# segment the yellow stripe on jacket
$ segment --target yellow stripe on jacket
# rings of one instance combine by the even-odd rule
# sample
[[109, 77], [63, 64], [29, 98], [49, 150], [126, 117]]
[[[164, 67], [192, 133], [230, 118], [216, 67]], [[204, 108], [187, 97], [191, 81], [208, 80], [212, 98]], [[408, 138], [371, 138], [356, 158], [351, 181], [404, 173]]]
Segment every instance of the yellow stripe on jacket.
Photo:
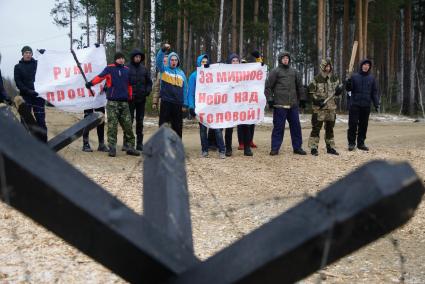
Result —
[[161, 80], [175, 86], [182, 87], [183, 87], [184, 79], [179, 74], [175, 74], [166, 72], [163, 72], [161, 76]]

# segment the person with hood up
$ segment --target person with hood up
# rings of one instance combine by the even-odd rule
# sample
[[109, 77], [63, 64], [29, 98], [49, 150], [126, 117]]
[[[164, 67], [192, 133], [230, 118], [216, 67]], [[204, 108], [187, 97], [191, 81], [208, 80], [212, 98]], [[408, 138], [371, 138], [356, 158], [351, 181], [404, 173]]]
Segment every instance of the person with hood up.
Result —
[[[189, 76], [188, 91], [188, 105], [190, 114], [194, 117], [196, 116], [195, 109], [196, 84], [197, 76], [197, 72], [196, 70]], [[209, 147], [207, 131], [207, 127], [200, 123], [199, 122], [200, 132], [201, 146], [202, 150], [201, 155], [206, 158], [209, 154], [208, 153]], [[221, 129], [212, 129], [215, 134], [216, 143], [219, 149], [219, 157], [224, 160], [225, 157], [225, 147], [224, 143]], [[209, 58], [207, 54], [203, 54], [197, 57], [197, 66], [200, 67], [202, 66], [207, 67], [209, 64]]]
[[289, 52], [284, 52], [278, 55], [278, 66], [269, 72], [265, 87], [265, 93], [269, 107], [273, 109], [273, 127], [271, 140], [271, 147], [270, 156], [278, 155], [283, 140], [286, 120], [288, 120], [291, 136], [292, 145], [294, 154], [303, 155], [307, 154], [302, 148], [302, 137], [301, 126], [299, 116], [299, 107], [304, 108], [306, 103], [305, 94], [303, 89], [301, 77], [298, 71], [290, 67], [291, 58]]
[[[250, 142], [252, 138], [251, 131], [251, 126], [249, 125], [239, 125], [239, 128], [242, 135], [241, 134], [242, 141], [244, 145], [244, 155], [247, 156], [253, 156], [253, 154], [251, 150], [251, 147]], [[232, 156], [232, 142], [233, 128], [226, 128], [225, 131], [225, 139], [226, 151], [225, 155], [229, 157]], [[240, 64], [241, 62], [240, 56], [234, 53], [231, 53], [228, 58], [226, 62], [228, 64]]]
[[14, 77], [16, 85], [19, 90], [21, 95], [26, 103], [33, 114], [38, 125], [41, 129], [43, 133], [42, 141], [47, 142], [47, 127], [45, 119], [45, 102], [38, 94], [35, 90], [34, 86], [35, 78], [37, 67], [37, 61], [33, 57], [33, 53], [32, 48], [28, 46], [24, 46], [21, 50], [22, 58], [19, 62], [14, 68]]
[[368, 151], [369, 149], [365, 144], [366, 135], [367, 131], [370, 112], [370, 106], [372, 102], [376, 111], [379, 111], [380, 105], [376, 80], [370, 73], [372, 66], [372, 61], [368, 59], [365, 59], [360, 62], [358, 73], [354, 73], [346, 82], [346, 89], [349, 93], [349, 119], [348, 123], [349, 127], [347, 132], [348, 146], [348, 151], [353, 151], [356, 146], [356, 137], [357, 139], [357, 148], [364, 151]]
[[124, 65], [125, 61], [125, 55], [118, 51], [114, 56], [114, 64], [107, 65], [104, 70], [92, 80], [86, 83], [86, 87], [89, 88], [105, 80], [106, 80], [107, 91], [106, 95], [107, 101], [106, 109], [107, 113], [108, 131], [107, 131], [109, 151], [109, 157], [116, 157], [117, 132], [118, 122], [121, 126], [125, 136], [125, 140], [128, 144], [127, 155], [139, 156], [141, 154], [136, 150], [134, 149], [135, 139], [131, 124], [131, 120], [128, 101], [132, 99], [132, 89], [129, 77], [129, 68]]
[[156, 59], [156, 65], [158, 70], [161, 74], [160, 93], [160, 97], [161, 101], [160, 105], [159, 126], [165, 123], [170, 123], [173, 130], [177, 133], [180, 138], [182, 138], [183, 118], [183, 112], [186, 112], [188, 103], [187, 102], [187, 82], [185, 74], [180, 68], [180, 60], [178, 55], [174, 52], [168, 53], [168, 66], [164, 65], [163, 60], [165, 52], [170, 50], [171, 46], [168, 44], [164, 44], [162, 48], [158, 51]]
[[[131, 119], [131, 125], [133, 125], [134, 120], [134, 116], [136, 113], [136, 150], [143, 151], [143, 125], [145, 110], [146, 99], [150, 94], [152, 90], [152, 81], [150, 77], [150, 72], [143, 63], [145, 58], [145, 54], [138, 49], [134, 49], [131, 53], [130, 57], [131, 59], [130, 63], [128, 64], [129, 72], [130, 83], [132, 87], [132, 91], [133, 93], [132, 98], [129, 102], [130, 113]], [[127, 151], [127, 144], [124, 138], [124, 145], [123, 149]]]
[[[320, 131], [324, 123], [325, 130], [325, 141], [328, 154], [339, 155], [339, 154], [335, 149], [334, 134], [333, 129], [335, 125], [337, 103], [335, 98], [342, 94], [343, 88], [340, 84], [340, 80], [332, 71], [332, 64], [330, 59], [323, 59], [320, 65], [320, 73], [309, 83], [308, 90], [312, 96], [313, 112], [311, 120], [312, 125], [312, 129], [309, 140], [308, 145], [311, 150], [311, 155], [318, 156], [318, 148], [320, 137]], [[333, 97], [326, 102], [324, 101], [330, 97]]]

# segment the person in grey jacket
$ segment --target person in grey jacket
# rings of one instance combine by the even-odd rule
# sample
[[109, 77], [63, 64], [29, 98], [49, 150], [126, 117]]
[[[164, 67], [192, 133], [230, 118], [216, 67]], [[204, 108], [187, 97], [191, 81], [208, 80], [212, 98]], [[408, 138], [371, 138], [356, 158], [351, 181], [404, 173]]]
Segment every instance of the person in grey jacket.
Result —
[[302, 148], [302, 139], [301, 126], [299, 116], [299, 108], [305, 108], [306, 100], [305, 93], [303, 89], [301, 77], [297, 70], [293, 69], [290, 65], [291, 58], [289, 52], [284, 52], [278, 55], [278, 67], [271, 70], [266, 80], [265, 93], [269, 107], [273, 109], [273, 127], [271, 140], [271, 147], [270, 156], [278, 155], [283, 140], [286, 120], [288, 120], [290, 129], [293, 152], [300, 155], [306, 155], [306, 153]]
[[348, 151], [353, 151], [356, 146], [356, 137], [357, 139], [357, 148], [364, 151], [368, 151], [369, 149], [365, 144], [367, 130], [371, 104], [372, 102], [377, 112], [380, 106], [379, 101], [377, 84], [375, 78], [370, 73], [372, 66], [372, 62], [368, 59], [363, 59], [359, 65], [359, 72], [352, 75], [346, 82], [346, 90], [352, 94], [349, 97], [349, 120], [348, 122], [349, 128], [347, 132], [348, 146]]

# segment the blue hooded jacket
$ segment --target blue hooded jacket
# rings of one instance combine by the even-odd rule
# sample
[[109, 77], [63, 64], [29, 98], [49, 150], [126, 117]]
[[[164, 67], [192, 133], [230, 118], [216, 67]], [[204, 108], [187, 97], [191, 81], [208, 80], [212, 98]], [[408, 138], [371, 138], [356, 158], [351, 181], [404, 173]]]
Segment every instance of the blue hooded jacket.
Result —
[[[192, 72], [189, 78], [188, 95], [188, 108], [191, 109], [195, 109], [195, 99], [196, 83], [197, 71], [195, 70], [196, 71]], [[204, 58], [207, 58], [209, 64], [209, 58], [207, 54], [203, 54], [197, 57], [197, 67], [201, 67], [201, 63]]]
[[[163, 61], [164, 56], [164, 52], [160, 49], [157, 55], [156, 60], [156, 64], [158, 71], [162, 74], [160, 75], [161, 81], [160, 96], [161, 100], [180, 105], [187, 106], [187, 80], [185, 75], [183, 71], [179, 68], [180, 64], [180, 60], [176, 52], [171, 52], [168, 56], [168, 66], [164, 66]], [[177, 57], [178, 63], [177, 67], [172, 68], [170, 63], [172, 57]]]

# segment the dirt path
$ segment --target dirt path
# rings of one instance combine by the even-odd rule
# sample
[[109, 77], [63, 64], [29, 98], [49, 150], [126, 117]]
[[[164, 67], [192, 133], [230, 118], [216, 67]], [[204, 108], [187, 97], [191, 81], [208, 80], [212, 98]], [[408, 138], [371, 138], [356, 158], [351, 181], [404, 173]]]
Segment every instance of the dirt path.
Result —
[[[346, 124], [339, 123], [335, 130], [337, 147], [341, 154], [337, 157], [324, 154], [324, 144], [322, 139], [319, 157], [307, 156], [293, 156], [287, 131], [281, 155], [274, 157], [268, 156], [271, 130], [270, 124], [256, 127], [255, 140], [259, 148], [254, 150], [254, 158], [244, 157], [241, 151], [234, 150], [234, 157], [223, 160], [218, 159], [217, 153], [211, 152], [208, 159], [200, 158], [199, 134], [196, 124], [190, 123], [185, 127], [183, 140], [187, 156], [187, 169], [196, 256], [202, 259], [206, 258], [305, 198], [344, 176], [358, 166], [372, 159], [382, 159], [396, 161], [409, 161], [421, 177], [425, 178], [425, 123], [397, 123], [372, 122], [369, 129], [367, 143], [371, 149], [368, 153], [359, 151], [351, 152], [346, 151]], [[37, 283], [43, 282], [76, 283], [122, 283], [121, 279], [14, 210], [0, 204], [0, 283], [25, 281]], [[406, 283], [425, 283], [425, 203], [423, 203], [410, 223], [384, 238], [325, 269], [326, 283], [398, 283], [400, 276], [404, 276]], [[80, 151], [81, 140], [60, 151], [61, 156], [99, 184], [122, 200], [137, 212], [142, 213], [142, 158], [129, 157], [120, 152], [117, 158], [109, 158], [103, 153], [96, 152], [89, 154]], [[52, 136], [77, 120], [76, 116], [65, 116], [54, 112], [47, 117]], [[155, 119], [147, 119], [146, 138], [156, 130]], [[303, 127], [304, 142], [308, 138], [310, 127], [306, 122]], [[318, 278], [316, 274], [302, 282], [315, 283]], [[94, 132], [91, 136], [93, 147], [97, 146]], [[236, 133], [233, 141], [236, 148]], [[400, 258], [405, 260], [401, 265]]]

